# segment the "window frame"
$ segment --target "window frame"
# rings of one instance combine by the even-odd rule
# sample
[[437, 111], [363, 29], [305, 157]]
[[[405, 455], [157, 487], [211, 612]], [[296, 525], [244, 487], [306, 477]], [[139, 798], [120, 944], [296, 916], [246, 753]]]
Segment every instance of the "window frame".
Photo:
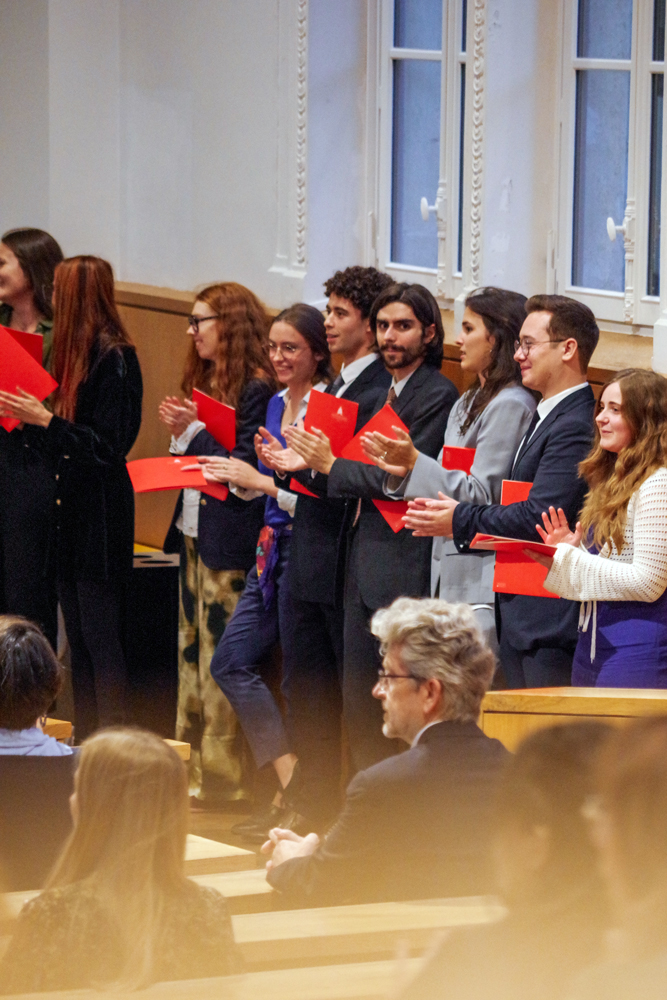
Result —
[[[620, 332], [642, 332], [649, 335], [660, 314], [660, 297], [647, 295], [649, 220], [649, 188], [651, 133], [651, 78], [653, 73], [664, 73], [665, 64], [652, 62], [653, 5], [633, 0], [632, 46], [630, 60], [613, 60], [581, 58], [577, 56], [578, 11], [579, 0], [562, 0], [562, 30], [560, 34], [560, 101], [558, 126], [560, 143], [559, 161], [558, 206], [555, 222], [554, 287], [557, 293], [568, 295], [588, 305], [606, 328]], [[617, 240], [623, 240], [625, 252], [625, 287], [622, 293], [575, 286], [572, 281], [576, 100], [576, 71], [605, 68], [630, 70], [630, 86], [628, 152], [628, 178], [624, 219], [614, 219], [616, 226], [625, 225], [626, 232], [617, 234]], [[667, 197], [665, 182], [666, 164], [662, 162], [662, 196]], [[661, 233], [661, 260], [665, 259], [665, 234]]]
[[[455, 299], [463, 291], [463, 277], [458, 267], [459, 211], [460, 174], [459, 170], [461, 114], [460, 67], [469, 61], [469, 55], [461, 50], [462, 32], [462, 0], [454, 3], [442, 0], [442, 36], [440, 49], [426, 50], [403, 49], [394, 47], [394, 0], [376, 0], [377, 127], [376, 180], [372, 224], [372, 241], [376, 266], [399, 280], [424, 284], [442, 301]], [[393, 64], [395, 60], [413, 58], [440, 62], [441, 69], [439, 181], [437, 191], [423, 192], [429, 203], [435, 205], [438, 247], [437, 268], [425, 268], [391, 261], [393, 102]], [[465, 207], [472, 158], [466, 154], [468, 149], [467, 109], [471, 106], [471, 74], [466, 72], [465, 98], [466, 118], [463, 145], [463, 181], [461, 195]], [[463, 262], [467, 243], [466, 225], [470, 223], [465, 208], [461, 214], [463, 233]], [[467, 49], [470, 49], [470, 10], [468, 10]]]

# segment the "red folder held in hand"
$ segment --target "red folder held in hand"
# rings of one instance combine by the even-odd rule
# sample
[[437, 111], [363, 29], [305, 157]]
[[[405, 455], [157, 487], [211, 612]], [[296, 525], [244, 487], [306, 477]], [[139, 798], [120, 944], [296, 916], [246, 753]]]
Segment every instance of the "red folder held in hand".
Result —
[[313, 427], [322, 431], [329, 439], [334, 457], [340, 457], [344, 448], [352, 439], [354, 435], [358, 412], [358, 403], [312, 389], [310, 395], [307, 409], [304, 419], [304, 427], [306, 431], [312, 432]]
[[[41, 357], [39, 362], [19, 343], [13, 333], [20, 334], [20, 331], [12, 331], [0, 326], [0, 390], [16, 395], [19, 388], [35, 396], [42, 402], [57, 387], [57, 383], [41, 365]], [[8, 431], [14, 430], [20, 420], [8, 417], [1, 417], [0, 424]]]
[[27, 351], [40, 366], [43, 366], [43, 335], [36, 333], [30, 333], [23, 331], [16, 330], [12, 328], [5, 327], [8, 333], [14, 338], [17, 343]]
[[236, 410], [214, 399], [201, 391], [193, 389], [193, 401], [197, 406], [198, 417], [206, 426], [207, 431], [213, 436], [218, 443], [231, 452], [236, 445]]
[[374, 431], [381, 433], [385, 436], [395, 440], [396, 435], [392, 427], [397, 427], [408, 433], [408, 429], [395, 412], [390, 405], [385, 405], [379, 412], [374, 415], [343, 449], [340, 457], [372, 465], [376, 464], [364, 453], [360, 443], [362, 435]]
[[202, 472], [198, 470], [184, 472], [182, 467], [193, 464], [193, 456], [171, 456], [135, 460], [127, 463], [127, 467], [135, 493], [175, 489], [192, 488], [224, 501], [230, 492], [225, 484], [207, 482]]
[[[493, 592], [542, 597], [559, 598], [557, 595], [546, 590], [543, 585], [547, 574], [547, 569], [523, 554], [522, 549], [530, 549], [536, 551], [546, 550], [545, 554], [553, 554], [556, 548], [539, 543], [510, 539], [503, 539], [496, 536], [500, 544], [496, 549], [496, 558], [493, 587]], [[501, 504], [505, 505], [526, 501], [533, 483], [503, 480], [501, 494]], [[482, 536], [487, 539], [494, 536]]]
[[464, 472], [469, 476], [475, 455], [476, 449], [464, 447], [454, 447], [446, 446], [443, 448], [442, 463], [443, 468], [450, 470], [459, 470]]

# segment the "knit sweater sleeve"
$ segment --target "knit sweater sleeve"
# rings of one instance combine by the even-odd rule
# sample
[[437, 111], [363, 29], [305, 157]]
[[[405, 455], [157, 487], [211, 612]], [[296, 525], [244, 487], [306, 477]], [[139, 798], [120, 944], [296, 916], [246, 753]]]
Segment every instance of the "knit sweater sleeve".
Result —
[[606, 557], [607, 546], [599, 556], [563, 543], [558, 545], [552, 567], [545, 580], [545, 588], [567, 599], [574, 600], [634, 601], [655, 602], [667, 588], [667, 468], [661, 468], [647, 478], [631, 498], [628, 507], [624, 546], [619, 554], [613, 546], [611, 553]]

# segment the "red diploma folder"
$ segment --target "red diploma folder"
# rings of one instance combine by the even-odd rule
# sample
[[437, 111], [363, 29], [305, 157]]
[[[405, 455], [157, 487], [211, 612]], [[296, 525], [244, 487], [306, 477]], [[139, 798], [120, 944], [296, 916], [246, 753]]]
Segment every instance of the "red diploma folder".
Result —
[[445, 469], [463, 471], [469, 476], [474, 459], [476, 449], [463, 447], [452, 447], [446, 446], [443, 448], [442, 465]]
[[[35, 396], [42, 402], [57, 387], [57, 383], [41, 365], [41, 357], [39, 362], [22, 346], [8, 329], [0, 326], [0, 390], [13, 394], [17, 394], [17, 387]], [[19, 421], [8, 417], [1, 417], [0, 423], [8, 432], [18, 425]], [[20, 330], [14, 332], [20, 335]]]
[[[553, 598], [559, 598], [557, 595], [546, 590], [543, 585], [547, 574], [547, 569], [523, 554], [522, 549], [528, 549], [553, 554], [555, 548], [538, 543], [511, 539], [502, 539], [497, 536], [499, 544], [496, 548], [496, 558], [493, 588], [494, 592]], [[505, 480], [502, 485], [501, 496], [501, 504], [505, 505], [526, 501], [533, 483]], [[494, 536], [482, 536], [488, 538]]]
[[200, 470], [196, 470], [184, 472], [182, 467], [193, 464], [193, 456], [170, 456], [135, 460], [126, 464], [132, 482], [133, 488], [136, 493], [185, 488], [193, 488], [221, 500], [226, 500], [229, 491], [227, 485], [220, 483], [208, 483]]
[[344, 448], [352, 439], [354, 435], [358, 412], [358, 403], [312, 389], [310, 395], [307, 409], [304, 420], [304, 427], [306, 431], [312, 432], [313, 427], [322, 431], [329, 439], [334, 457], [340, 457]]
[[406, 527], [402, 519], [408, 509], [408, 503], [404, 501], [392, 500], [378, 500], [374, 499], [372, 502], [382, 515], [385, 520], [396, 534], [402, 529]]
[[43, 366], [43, 335], [41, 334], [15, 330], [11, 328], [5, 328], [8, 332], [14, 338], [19, 345], [23, 347], [40, 366]]
[[319, 499], [318, 495], [312, 492], [302, 485], [299, 481], [292, 477], [290, 481], [289, 488], [292, 492], [295, 492]]
[[378, 432], [389, 438], [397, 439], [392, 427], [398, 427], [408, 434], [408, 429], [395, 412], [389, 405], [385, 405], [378, 413], [374, 415], [343, 449], [340, 457], [373, 465], [373, 461], [363, 452], [360, 441], [362, 435], [374, 431]]
[[226, 405], [214, 399], [201, 391], [193, 389], [193, 400], [197, 406], [198, 417], [206, 426], [207, 431], [214, 437], [217, 442], [231, 452], [236, 445], [236, 412], [234, 408]]

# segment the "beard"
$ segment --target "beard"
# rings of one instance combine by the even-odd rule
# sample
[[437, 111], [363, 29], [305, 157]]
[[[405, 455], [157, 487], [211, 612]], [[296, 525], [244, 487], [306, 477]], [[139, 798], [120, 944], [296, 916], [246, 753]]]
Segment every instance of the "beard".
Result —
[[419, 345], [412, 347], [401, 347], [395, 346], [391, 348], [395, 355], [391, 359], [387, 357], [387, 348], [383, 347], [378, 348], [385, 366], [388, 370], [405, 368], [426, 354], [427, 344], [424, 343], [422, 334], [422, 340]]

